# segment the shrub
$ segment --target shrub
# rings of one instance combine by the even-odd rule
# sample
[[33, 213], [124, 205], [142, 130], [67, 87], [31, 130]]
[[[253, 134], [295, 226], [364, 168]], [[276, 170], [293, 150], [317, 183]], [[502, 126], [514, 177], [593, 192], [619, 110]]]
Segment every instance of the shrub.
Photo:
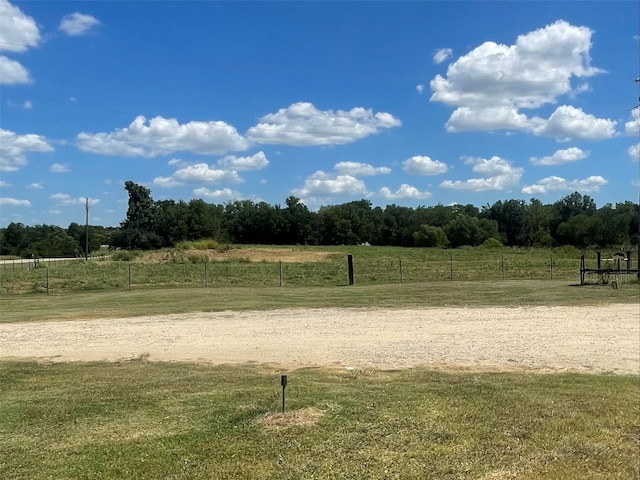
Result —
[[140, 255], [140, 251], [116, 250], [111, 256], [112, 261], [129, 261], [133, 260]]
[[483, 242], [482, 247], [488, 249], [499, 249], [503, 247], [503, 244], [498, 239], [494, 238], [489, 238]]

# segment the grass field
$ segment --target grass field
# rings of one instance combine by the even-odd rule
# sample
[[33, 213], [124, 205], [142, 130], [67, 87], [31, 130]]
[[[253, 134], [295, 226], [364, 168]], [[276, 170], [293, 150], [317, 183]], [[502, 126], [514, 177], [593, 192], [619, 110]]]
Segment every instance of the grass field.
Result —
[[0, 418], [0, 477], [14, 480], [99, 478], [106, 479], [364, 479], [628, 479], [639, 478], [638, 377], [563, 374], [539, 375], [497, 373], [439, 372], [416, 369], [400, 371], [340, 371], [305, 369], [288, 372], [287, 414], [281, 415], [280, 372], [261, 366], [232, 367], [150, 363], [142, 360], [113, 364], [50, 364], [0, 362], [0, 401], [4, 413]]
[[[10, 263], [0, 265], [0, 294], [42, 293], [59, 294], [68, 292], [121, 290], [179, 286], [188, 287], [271, 287], [280, 285], [302, 287], [325, 286], [339, 286], [348, 284], [347, 255], [353, 255], [356, 285], [374, 285], [454, 280], [463, 281], [538, 280], [560, 279], [579, 283], [580, 250], [568, 247], [553, 249], [511, 249], [460, 248], [453, 250], [387, 247], [274, 247], [244, 246], [221, 250], [169, 250], [131, 256], [131, 261], [117, 261], [111, 258], [90, 261], [42, 262], [37, 269], [29, 269], [27, 264], [17, 266]], [[595, 253], [588, 252], [589, 263], [595, 263]]]
[[[638, 376], [435, 371], [419, 368], [396, 371], [308, 368], [285, 372], [266, 365], [223, 366], [149, 362], [143, 359], [112, 363], [39, 363], [0, 359], [0, 478], [5, 479], [307, 479], [631, 479], [640, 477], [640, 385]], [[324, 254], [298, 262], [289, 258], [308, 249], [285, 247], [257, 260], [255, 249], [238, 249], [234, 257], [207, 261], [209, 288], [205, 288], [203, 258], [175, 257], [156, 261], [141, 256], [131, 263], [138, 279], [128, 291], [128, 262], [77, 262], [49, 267], [51, 296], [44, 295], [43, 269], [0, 272], [0, 322], [123, 317], [187, 312], [310, 307], [460, 307], [640, 303], [640, 289], [636, 282], [615, 290], [609, 286], [574, 286], [578, 278], [576, 252], [553, 251], [553, 280], [548, 251], [504, 251], [359, 248], [313, 249]], [[288, 373], [287, 414], [281, 415], [280, 373]], [[356, 285], [346, 286], [346, 253], [355, 257]], [[279, 287], [279, 257], [283, 259], [284, 287]], [[454, 278], [449, 277], [453, 254]], [[400, 284], [400, 257], [403, 268]]]
[[273, 287], [257, 288], [235, 287], [199, 288], [151, 288], [128, 291], [98, 291], [60, 295], [3, 295], [0, 299], [0, 322], [13, 322], [124, 317], [178, 313], [236, 310], [255, 310], [280, 308], [364, 307], [389, 308], [428, 307], [455, 307], [563, 305], [592, 305], [618, 303], [640, 303], [640, 287], [636, 284], [616, 289], [606, 286], [575, 286], [563, 280], [512, 280], [489, 282], [455, 281], [339, 287]]

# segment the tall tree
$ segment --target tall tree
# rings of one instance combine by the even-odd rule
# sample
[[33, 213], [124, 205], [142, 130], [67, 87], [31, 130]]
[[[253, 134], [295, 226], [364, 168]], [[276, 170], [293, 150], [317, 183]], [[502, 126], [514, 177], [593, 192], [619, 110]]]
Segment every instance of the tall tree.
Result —
[[490, 206], [484, 206], [480, 217], [496, 220], [503, 244], [510, 246], [523, 245], [523, 234], [525, 230], [526, 204], [523, 200], [508, 200], [505, 202], [499, 201]]
[[158, 217], [158, 208], [151, 196], [151, 191], [146, 187], [137, 184], [131, 181], [126, 181], [125, 188], [129, 195], [126, 219], [122, 222], [120, 231], [113, 235], [111, 243], [114, 247], [133, 249], [153, 249], [160, 248], [163, 244], [162, 239], [156, 230]]
[[302, 201], [294, 196], [289, 196], [285, 201], [286, 207], [282, 210], [283, 228], [280, 244], [313, 244], [317, 243], [317, 236], [314, 231], [314, 215]]

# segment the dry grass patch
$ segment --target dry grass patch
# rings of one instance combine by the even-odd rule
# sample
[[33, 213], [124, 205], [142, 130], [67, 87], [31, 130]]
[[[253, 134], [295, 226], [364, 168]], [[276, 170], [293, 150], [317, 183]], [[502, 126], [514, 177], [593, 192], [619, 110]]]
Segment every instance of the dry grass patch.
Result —
[[285, 413], [267, 414], [265, 415], [257, 421], [258, 424], [268, 429], [280, 429], [295, 426], [308, 426], [315, 425], [325, 412], [314, 407], [308, 407], [300, 409], [294, 410]]
[[198, 250], [194, 249], [162, 251], [158, 251], [146, 253], [136, 261], [140, 263], [152, 264], [173, 262], [174, 263], [189, 262], [193, 263], [196, 258], [201, 262], [205, 260], [215, 262], [239, 260], [245, 262], [259, 262], [276, 263], [281, 261], [285, 263], [312, 263], [324, 261], [336, 253], [326, 251], [322, 251], [299, 248], [240, 247], [239, 247], [225, 249], [214, 249]]
[[277, 262], [281, 261], [284, 263], [307, 263], [320, 262], [326, 260], [335, 254], [331, 252], [293, 248], [268, 248], [250, 247], [221, 251], [211, 250], [208, 252], [210, 260], [216, 260], [241, 259], [252, 262]]

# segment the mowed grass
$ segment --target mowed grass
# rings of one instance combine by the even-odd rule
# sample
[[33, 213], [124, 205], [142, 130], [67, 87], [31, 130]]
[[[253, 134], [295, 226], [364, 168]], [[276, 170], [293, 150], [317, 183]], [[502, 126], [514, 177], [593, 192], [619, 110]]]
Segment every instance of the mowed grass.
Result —
[[617, 290], [607, 286], [576, 286], [564, 280], [513, 280], [480, 282], [447, 280], [440, 282], [330, 287], [273, 287], [253, 288], [247, 287], [151, 288], [128, 291], [98, 291], [57, 295], [5, 295], [0, 298], [0, 322], [12, 322], [122, 317], [233, 310], [255, 310], [285, 308], [323, 308], [327, 307], [362, 308], [447, 307], [589, 305], [620, 303], [640, 303], [640, 288], [638, 284], [626, 284]]
[[[638, 438], [639, 434], [638, 377], [597, 375], [448, 372], [413, 369], [398, 371], [361, 371], [306, 369], [284, 372], [263, 366], [213, 366], [135, 361], [112, 364], [42, 364], [0, 361], [0, 478], [16, 480], [101, 478], [106, 479], [470, 479], [633, 479], [639, 476]], [[287, 413], [281, 415], [280, 373], [288, 373]]]

